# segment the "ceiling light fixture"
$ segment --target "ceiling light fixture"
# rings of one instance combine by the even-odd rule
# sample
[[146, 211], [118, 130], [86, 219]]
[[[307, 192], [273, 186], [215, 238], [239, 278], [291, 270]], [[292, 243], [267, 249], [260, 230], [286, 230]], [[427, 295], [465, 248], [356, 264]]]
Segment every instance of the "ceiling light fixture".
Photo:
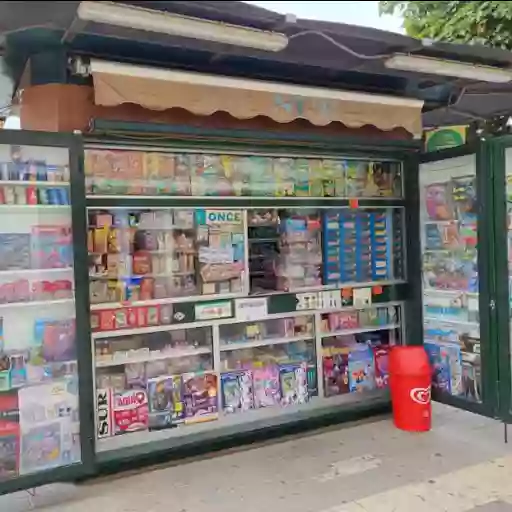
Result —
[[401, 54], [396, 54], [385, 61], [385, 66], [390, 69], [429, 74], [461, 78], [471, 80], [494, 83], [507, 83], [512, 81], [512, 70], [505, 69], [462, 62], [426, 57]]
[[280, 33], [255, 29], [247, 27], [179, 15], [177, 14], [109, 2], [89, 1], [82, 1], [78, 8], [77, 15], [80, 20], [144, 31], [215, 42], [275, 52], [282, 50], [287, 47], [288, 41], [286, 35]]

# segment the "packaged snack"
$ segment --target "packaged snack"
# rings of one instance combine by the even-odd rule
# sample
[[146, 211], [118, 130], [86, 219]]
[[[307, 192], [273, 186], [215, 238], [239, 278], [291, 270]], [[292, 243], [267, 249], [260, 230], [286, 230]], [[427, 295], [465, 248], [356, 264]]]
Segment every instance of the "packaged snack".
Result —
[[196, 373], [186, 373], [182, 375], [183, 385], [183, 398], [185, 405], [185, 419], [186, 423], [192, 423], [217, 419], [218, 415], [218, 400], [217, 391], [218, 387], [217, 382], [218, 378], [215, 373], [205, 373], [200, 372]]
[[221, 377], [223, 411], [227, 413], [244, 412], [254, 407], [254, 401], [252, 379], [252, 372], [248, 370], [243, 371], [223, 373]]
[[387, 388], [389, 384], [389, 347], [385, 346], [381, 346], [373, 348], [374, 353], [375, 365], [375, 381], [377, 389]]
[[328, 348], [323, 350], [323, 363], [324, 381], [324, 392], [326, 397], [334, 396], [350, 392], [349, 381], [349, 373], [348, 364], [349, 348], [334, 348]]
[[281, 398], [281, 391], [279, 369], [277, 365], [270, 364], [260, 368], [253, 368], [253, 383], [255, 408], [268, 407], [280, 404]]
[[130, 391], [118, 392], [114, 394], [113, 401], [113, 420], [114, 434], [116, 435], [143, 430], [147, 430], [149, 425], [149, 417], [148, 398], [145, 390], [132, 390]]
[[281, 396], [282, 394], [281, 403], [285, 405], [302, 404], [307, 402], [309, 399], [307, 373], [307, 366], [304, 362], [300, 364], [295, 364], [281, 365], [279, 370], [280, 372]]
[[0, 481], [16, 477], [19, 471], [19, 437], [20, 433], [18, 397], [17, 392], [9, 392], [0, 394]]
[[149, 380], [147, 385], [149, 398], [149, 429], [156, 429], [167, 428], [183, 421], [185, 414], [185, 410], [182, 393], [182, 381], [180, 376], [165, 376]]
[[372, 349], [369, 347], [358, 347], [350, 351], [348, 360], [350, 392], [359, 392], [375, 389], [375, 363]]

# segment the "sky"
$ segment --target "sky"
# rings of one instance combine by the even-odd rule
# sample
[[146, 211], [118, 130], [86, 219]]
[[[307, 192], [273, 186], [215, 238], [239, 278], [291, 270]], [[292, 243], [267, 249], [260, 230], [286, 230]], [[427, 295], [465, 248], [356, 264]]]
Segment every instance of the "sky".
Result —
[[249, 3], [253, 4], [284, 14], [289, 13], [294, 14], [300, 18], [305, 18], [330, 21], [378, 28], [384, 30], [398, 32], [403, 32], [401, 27], [402, 21], [399, 17], [393, 16], [379, 16], [377, 1], [250, 1]]

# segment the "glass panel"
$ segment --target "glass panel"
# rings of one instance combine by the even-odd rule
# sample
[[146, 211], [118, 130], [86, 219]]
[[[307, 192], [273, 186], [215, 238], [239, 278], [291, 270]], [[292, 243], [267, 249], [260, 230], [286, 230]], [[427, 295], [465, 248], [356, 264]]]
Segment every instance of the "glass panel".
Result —
[[76, 358], [74, 284], [68, 149], [60, 148], [0, 145], [0, 480], [39, 472], [80, 462], [80, 431], [78, 409], [78, 379]]
[[290, 158], [252, 155], [177, 153], [152, 151], [88, 149], [85, 155], [86, 184], [89, 193], [97, 195], [160, 195], [183, 196], [207, 196], [298, 197], [402, 197], [402, 181], [401, 166], [400, 162], [360, 160], [341, 158]]
[[402, 209], [317, 209], [257, 209], [248, 211], [248, 236], [250, 285], [252, 294], [268, 291], [297, 291], [316, 288], [326, 285], [335, 286], [348, 283], [380, 282], [404, 279], [404, 266]]
[[382, 307], [362, 310], [355, 310], [329, 313], [321, 315], [322, 361], [324, 384], [324, 395], [328, 397], [353, 392], [360, 392], [386, 388], [389, 380], [388, 368], [389, 348], [400, 342], [400, 320], [398, 307]]
[[[162, 209], [121, 209], [109, 210], [90, 210], [88, 236], [90, 287], [91, 304], [149, 301], [168, 298], [187, 297], [221, 294], [240, 294], [245, 289], [245, 233], [242, 210]], [[99, 319], [93, 324], [100, 325]], [[152, 326], [156, 322], [147, 322]]]
[[286, 405], [306, 403], [310, 397], [317, 395], [317, 380], [315, 347], [314, 318], [310, 315], [220, 326], [221, 373], [223, 408], [225, 412], [234, 412], [277, 405]]
[[[171, 427], [180, 423], [193, 423], [198, 417], [215, 419], [217, 412], [217, 376], [211, 373], [213, 368], [211, 328], [192, 328], [110, 338], [95, 338], [96, 380], [97, 396], [108, 395], [111, 406], [111, 422], [98, 423], [99, 438], [144, 430], [151, 430]], [[193, 388], [193, 386], [208, 386], [202, 390]], [[214, 393], [208, 393], [209, 387]]]
[[423, 165], [420, 172], [421, 198], [424, 300], [424, 317], [425, 347], [429, 354], [433, 368], [433, 386], [436, 390], [472, 401], [482, 401], [481, 376], [478, 269], [477, 230], [477, 197], [475, 177], [475, 156], [467, 156]]

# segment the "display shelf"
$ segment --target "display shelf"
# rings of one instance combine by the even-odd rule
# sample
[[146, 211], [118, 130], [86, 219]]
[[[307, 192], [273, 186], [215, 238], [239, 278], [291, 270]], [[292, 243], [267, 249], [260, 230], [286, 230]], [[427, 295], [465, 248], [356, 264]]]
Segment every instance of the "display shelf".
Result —
[[6, 185], [9, 186], [30, 186], [41, 187], [45, 186], [50, 187], [68, 187], [70, 186], [69, 182], [63, 181], [36, 181], [22, 180], [24, 181], [17, 180], [19, 181], [0, 180], [0, 186]]
[[[185, 327], [181, 325], [155, 325], [157, 326], [152, 326], [129, 329], [123, 329], [112, 331], [105, 331], [93, 332], [91, 336], [93, 340], [110, 338], [113, 337], [117, 337], [146, 334], [162, 332], [166, 332], [178, 329], [182, 329]], [[202, 326], [206, 325], [206, 323], [195, 323], [194, 326]]]
[[177, 349], [167, 351], [163, 353], [147, 354], [139, 356], [132, 356], [125, 358], [102, 359], [96, 360], [95, 364], [96, 368], [103, 368], [119, 366], [130, 364], [148, 363], [158, 361], [163, 361], [169, 359], [187, 357], [191, 357], [201, 355], [211, 354], [212, 352], [211, 348], [205, 348]]
[[319, 334], [322, 338], [348, 335], [368, 333], [387, 330], [392, 330], [401, 328], [401, 325], [398, 323], [393, 323], [389, 324], [374, 326], [362, 327], [351, 329], [343, 329], [338, 331], [330, 332], [323, 332]]
[[40, 275], [67, 272], [73, 271], [73, 267], [56, 267], [58, 268], [34, 269], [16, 269], [0, 270], [0, 276], [4, 275], [17, 274], [15, 275], [22, 274], [34, 275], [38, 276]]
[[277, 426], [287, 422], [308, 417], [315, 417], [323, 409], [340, 411], [340, 407], [351, 405], [376, 402], [381, 403], [389, 403], [389, 390], [374, 390], [363, 393], [350, 393], [329, 398], [319, 397], [312, 397], [307, 404], [292, 405], [285, 407], [274, 407], [251, 410], [241, 413], [222, 415], [216, 420], [206, 423], [201, 423], [190, 425], [181, 425], [176, 428], [151, 432], [150, 436], [146, 430], [97, 440], [98, 452], [106, 452], [150, 443], [170, 439], [176, 439], [176, 443], [183, 443], [183, 437], [194, 436], [198, 434], [211, 432], [213, 440], [217, 434], [232, 428], [237, 432], [244, 428], [249, 430], [261, 428], [262, 424], [267, 425], [271, 422]]
[[53, 210], [59, 210], [63, 212], [69, 212], [70, 206], [69, 204], [33, 204], [35, 205], [27, 204], [0, 204], [0, 211], [13, 211], [22, 213], [27, 212], [33, 211], [44, 212], [49, 212]]
[[424, 322], [429, 322], [435, 324], [451, 324], [455, 325], [471, 327], [477, 329], [479, 329], [480, 324], [477, 322], [468, 321], [452, 319], [443, 317], [424, 317]]
[[69, 305], [74, 304], [75, 301], [74, 298], [68, 298], [64, 299], [47, 300], [39, 301], [32, 301], [18, 302], [4, 303], [0, 303], [0, 309], [18, 308], [31, 307], [44, 307], [48, 306]]
[[258, 340], [242, 342], [232, 343], [227, 343], [223, 344], [221, 341], [220, 350], [225, 351], [237, 350], [261, 347], [278, 345], [297, 342], [298, 341], [308, 341], [314, 339], [314, 335], [309, 336], [305, 335], [300, 336], [277, 338], [273, 338]]

